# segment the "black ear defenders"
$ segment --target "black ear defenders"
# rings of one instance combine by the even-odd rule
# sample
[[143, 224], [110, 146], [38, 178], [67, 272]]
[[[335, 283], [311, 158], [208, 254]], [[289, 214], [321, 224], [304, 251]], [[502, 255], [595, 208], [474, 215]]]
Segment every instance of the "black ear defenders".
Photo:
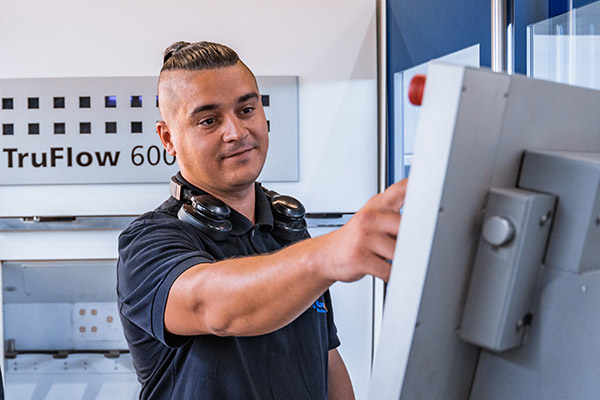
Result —
[[232, 223], [228, 220], [231, 210], [225, 203], [211, 195], [194, 195], [191, 190], [185, 188], [183, 183], [174, 176], [171, 180], [170, 185], [170, 194], [177, 200], [184, 202], [177, 215], [179, 219], [192, 225], [215, 240], [223, 240], [227, 238], [232, 228]]
[[[211, 195], [196, 195], [181, 182], [175, 175], [170, 181], [170, 193], [175, 199], [184, 202], [177, 214], [179, 219], [190, 224], [217, 241], [225, 240], [231, 232], [232, 224], [228, 219], [231, 213], [230, 209], [225, 203]], [[266, 189], [260, 185], [269, 200], [274, 219], [274, 224], [272, 234], [276, 237], [288, 241], [303, 239], [306, 234], [305, 208], [300, 202], [291, 196], [281, 195], [276, 192]]]
[[305, 208], [298, 200], [290, 196], [285, 195], [281, 195], [274, 191], [265, 189], [261, 184], [261, 187], [269, 199], [274, 219], [273, 235], [284, 240], [291, 241], [302, 239], [306, 232], [307, 227], [305, 218]]

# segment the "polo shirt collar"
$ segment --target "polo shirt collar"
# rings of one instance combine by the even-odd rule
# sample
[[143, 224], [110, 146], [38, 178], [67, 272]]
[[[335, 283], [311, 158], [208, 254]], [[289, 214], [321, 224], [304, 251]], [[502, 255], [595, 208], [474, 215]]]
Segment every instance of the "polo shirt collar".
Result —
[[[256, 224], [262, 231], [271, 231], [273, 227], [273, 215], [271, 209], [269, 200], [259, 184], [255, 182], [255, 214]], [[232, 229], [231, 234], [237, 236], [243, 235], [252, 229], [254, 225], [243, 215], [230, 207], [231, 213], [229, 219], [232, 224]], [[184, 179], [179, 171], [177, 177], [186, 187], [194, 193], [200, 195], [207, 195], [207, 192], [193, 185]]]

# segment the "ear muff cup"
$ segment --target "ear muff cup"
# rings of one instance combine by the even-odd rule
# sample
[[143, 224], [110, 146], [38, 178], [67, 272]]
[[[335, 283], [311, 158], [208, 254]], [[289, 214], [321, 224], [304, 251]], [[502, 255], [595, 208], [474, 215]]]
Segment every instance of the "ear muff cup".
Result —
[[271, 198], [271, 206], [274, 217], [273, 235], [287, 241], [295, 241], [304, 238], [307, 226], [304, 218], [305, 214], [305, 208], [297, 199], [286, 195], [272, 194]]
[[232, 229], [232, 224], [228, 219], [231, 212], [230, 208], [224, 203], [215, 197], [208, 195], [202, 195], [198, 196], [192, 196], [191, 203], [184, 203], [177, 213], [179, 219], [192, 225], [215, 240], [220, 241], [225, 240], [229, 235]]

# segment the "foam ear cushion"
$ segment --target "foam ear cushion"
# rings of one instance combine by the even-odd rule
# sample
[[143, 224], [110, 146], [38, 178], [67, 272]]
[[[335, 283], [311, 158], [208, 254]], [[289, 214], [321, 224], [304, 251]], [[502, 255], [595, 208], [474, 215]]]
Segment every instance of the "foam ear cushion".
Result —
[[218, 221], [228, 219], [231, 213], [231, 209], [222, 201], [217, 198], [210, 195], [198, 195], [191, 197], [191, 204], [196, 212], [211, 220]]
[[182, 221], [190, 224], [216, 241], [221, 241], [226, 239], [229, 235], [232, 229], [232, 225], [230, 221], [226, 219], [222, 220], [212, 220], [199, 213], [189, 204], [185, 204], [178, 210], [178, 218]]
[[304, 238], [307, 227], [305, 219], [302, 219], [292, 222], [283, 221], [275, 219], [272, 234], [277, 237], [284, 240], [289, 241], [296, 241]]

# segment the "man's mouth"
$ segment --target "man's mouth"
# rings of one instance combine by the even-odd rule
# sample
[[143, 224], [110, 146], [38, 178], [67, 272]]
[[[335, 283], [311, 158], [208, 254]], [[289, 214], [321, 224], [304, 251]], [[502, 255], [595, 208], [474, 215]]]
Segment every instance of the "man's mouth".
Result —
[[222, 158], [224, 159], [237, 157], [245, 154], [249, 152], [254, 149], [255, 149], [255, 146], [245, 146], [245, 147], [228, 152], [224, 154]]

